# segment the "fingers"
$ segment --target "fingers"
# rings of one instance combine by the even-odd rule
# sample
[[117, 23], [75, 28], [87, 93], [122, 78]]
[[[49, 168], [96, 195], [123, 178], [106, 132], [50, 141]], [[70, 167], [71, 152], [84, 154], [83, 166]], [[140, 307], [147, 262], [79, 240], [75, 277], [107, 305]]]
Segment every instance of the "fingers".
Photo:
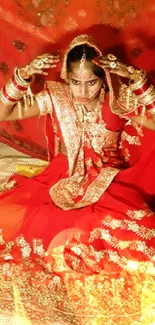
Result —
[[47, 53], [47, 54], [38, 55], [37, 58], [41, 58], [39, 59], [46, 58], [53, 59], [54, 58], [58, 58], [61, 56], [58, 54], [55, 55], [51, 54]]
[[126, 65], [122, 63], [117, 60], [111, 60], [107, 57], [98, 57], [100, 58], [95, 58], [93, 61], [94, 63], [106, 71], [123, 76], [127, 76], [127, 67]]
[[45, 55], [36, 56], [38, 57], [34, 60], [39, 59], [46, 63], [50, 63], [59, 62], [60, 60], [60, 56], [58, 55], [53, 55], [43, 54]]
[[94, 64], [95, 64], [105, 70], [107, 70], [111, 69], [110, 64], [111, 63], [106, 60], [102, 58], [97, 58], [96, 60], [96, 58], [93, 60]]
[[[44, 69], [41, 69], [31, 68], [30, 73], [31, 75], [35, 74], [39, 74], [47, 76], [48, 74], [48, 72], [43, 70]], [[57, 65], [54, 65], [50, 66], [50, 68], [55, 68], [56, 66]], [[47, 69], [49, 69], [48, 67]]]
[[35, 58], [36, 59], [32, 61], [29, 67], [30, 74], [37, 74], [48, 75], [48, 71], [47, 73], [46, 70], [54, 68], [56, 68], [56, 67], [60, 60], [59, 55], [43, 54], [45, 55], [40, 55]]
[[110, 67], [111, 61], [109, 60], [105, 57], [100, 57], [92, 61], [97, 65], [100, 66], [100, 67], [108, 69], [108, 68], [111, 69], [111, 65]]
[[44, 64], [43, 70], [44, 68], [44, 70], [54, 68], [58, 65], [54, 63], [50, 63], [52, 64]]
[[[43, 66], [44, 64], [43, 69], [48, 69], [56, 67], [56, 66], [59, 62], [60, 61], [59, 57], [55, 56], [51, 57], [44, 57], [35, 59], [35, 61], [36, 63], [36, 60], [40, 60], [43, 64]], [[33, 61], [32, 64], [33, 66]]]
[[30, 75], [37, 74], [43, 75], [47, 76], [48, 74], [48, 72], [45, 72], [45, 71], [41, 69], [31, 68], [30, 73], [32, 74]]
[[39, 74], [47, 76], [48, 74], [49, 73], [45, 70], [56, 68], [58, 63], [60, 62], [60, 58], [59, 54], [53, 55], [49, 53], [45, 53], [47, 54], [40, 55], [35, 58], [32, 62], [21, 69], [24, 71], [24, 75], [26, 78], [30, 78], [33, 74]]

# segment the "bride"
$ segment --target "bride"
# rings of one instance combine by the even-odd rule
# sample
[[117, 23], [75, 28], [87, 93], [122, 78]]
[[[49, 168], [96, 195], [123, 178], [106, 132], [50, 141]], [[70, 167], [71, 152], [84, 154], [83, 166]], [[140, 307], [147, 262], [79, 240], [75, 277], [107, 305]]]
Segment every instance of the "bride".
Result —
[[[24, 67], [15, 68], [14, 75], [1, 90], [0, 97], [1, 104], [0, 121], [24, 119], [39, 115], [46, 115], [46, 134], [49, 158], [48, 166], [38, 175], [32, 178], [28, 178], [17, 173], [12, 175], [0, 195], [0, 226], [1, 232], [0, 249], [1, 273], [0, 324], [23, 324], [52, 325], [56, 324], [77, 325], [109, 325], [113, 324], [144, 325], [155, 324], [155, 293], [154, 276], [155, 236], [153, 203], [155, 192], [153, 182], [155, 155], [155, 125], [154, 118], [155, 92], [144, 72], [122, 64], [113, 54], [103, 57], [101, 52], [90, 36], [80, 35], [71, 42], [64, 56], [61, 74], [62, 82], [49, 81], [40, 93], [33, 95], [30, 89], [35, 73], [46, 75], [48, 69], [56, 67], [61, 58], [50, 54], [41, 55]], [[56, 155], [51, 159], [53, 149]]]

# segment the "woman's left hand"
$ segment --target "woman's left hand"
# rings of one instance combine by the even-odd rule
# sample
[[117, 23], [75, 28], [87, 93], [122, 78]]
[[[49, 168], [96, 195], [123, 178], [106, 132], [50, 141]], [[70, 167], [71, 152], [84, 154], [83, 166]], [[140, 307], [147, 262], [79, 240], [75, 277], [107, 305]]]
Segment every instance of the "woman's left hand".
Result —
[[106, 57], [102, 57], [96, 58], [93, 60], [94, 63], [106, 71], [110, 72], [111, 73], [119, 75], [119, 76], [127, 78], [131, 80], [135, 80], [138, 73], [139, 76], [139, 71], [135, 69], [131, 66], [128, 66], [122, 63], [112, 54], [108, 54]]

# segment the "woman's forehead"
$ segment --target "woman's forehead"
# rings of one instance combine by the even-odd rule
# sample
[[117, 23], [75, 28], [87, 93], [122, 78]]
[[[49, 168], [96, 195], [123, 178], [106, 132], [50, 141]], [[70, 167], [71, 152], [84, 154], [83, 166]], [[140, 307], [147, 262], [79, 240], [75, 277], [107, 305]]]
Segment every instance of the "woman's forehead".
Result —
[[75, 78], [79, 79], [79, 80], [96, 78], [96, 76], [93, 71], [92, 64], [91, 62], [86, 62], [82, 68], [80, 66], [80, 62], [75, 62], [77, 63], [71, 63], [71, 72], [69, 73], [69, 77]]

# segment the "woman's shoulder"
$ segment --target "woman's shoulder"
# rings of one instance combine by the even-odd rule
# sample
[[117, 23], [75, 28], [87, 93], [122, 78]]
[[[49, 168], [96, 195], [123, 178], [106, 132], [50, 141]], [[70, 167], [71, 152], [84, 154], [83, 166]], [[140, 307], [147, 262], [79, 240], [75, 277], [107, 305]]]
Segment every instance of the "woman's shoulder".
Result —
[[68, 93], [68, 84], [67, 86], [64, 82], [58, 81], [46, 81], [45, 85], [45, 89], [46, 89], [52, 94], [50, 95], [57, 96], [60, 98], [65, 96], [64, 95], [66, 96], [66, 93]]
[[67, 85], [63, 82], [59, 81], [51, 80], [50, 81], [46, 81], [45, 86], [45, 88], [58, 88], [56, 89], [66, 88]]

